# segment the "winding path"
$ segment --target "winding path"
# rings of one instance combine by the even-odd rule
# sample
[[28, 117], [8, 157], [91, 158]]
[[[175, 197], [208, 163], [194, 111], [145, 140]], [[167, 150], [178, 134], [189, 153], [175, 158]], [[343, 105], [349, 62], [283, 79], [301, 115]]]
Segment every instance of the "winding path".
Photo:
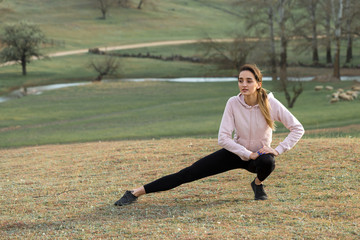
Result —
[[[104, 51], [112, 51], [117, 50], [132, 49], [148, 47], [164, 46], [169, 45], [179, 45], [197, 43], [201, 41], [202, 42], [210, 41], [209, 39], [199, 39], [195, 40], [181, 40], [163, 41], [144, 43], [130, 44], [117, 46], [103, 47], [99, 47], [99, 50]], [[78, 49], [80, 50], [65, 51], [47, 54], [49, 55], [46, 56], [51, 57], [56, 57], [73, 55], [84, 54], [88, 52], [88, 49]], [[234, 40], [232, 39], [212, 39], [211, 41], [220, 42], [230, 42]], [[1, 64], [0, 63], [0, 67], [11, 65], [15, 64], [17, 62], [13, 61], [12, 62], [8, 62]], [[33, 58], [34, 61], [37, 58]]]

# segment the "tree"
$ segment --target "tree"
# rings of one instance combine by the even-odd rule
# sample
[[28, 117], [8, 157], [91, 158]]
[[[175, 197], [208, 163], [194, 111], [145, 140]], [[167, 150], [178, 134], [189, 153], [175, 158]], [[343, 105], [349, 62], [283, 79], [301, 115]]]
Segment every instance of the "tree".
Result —
[[147, 1], [145, 0], [140, 0], [137, 8], [140, 9], [141, 9], [142, 5]]
[[[307, 11], [308, 16], [304, 16], [304, 19], [306, 19], [305, 24], [304, 26], [301, 26], [300, 32], [304, 32], [303, 33], [304, 38], [310, 42], [311, 42], [312, 56], [312, 61], [315, 66], [319, 63], [318, 44], [317, 20], [317, 8], [319, 1], [320, 0], [308, 0], [306, 1], [300, 1], [298, 2], [300, 6], [301, 7], [306, 9]], [[307, 30], [309, 25], [311, 26], [310, 29], [310, 33], [311, 37], [308, 36], [308, 32], [305, 30]]]
[[[276, 81], [277, 79], [277, 67], [276, 52], [275, 43], [274, 24], [274, 7], [272, 3], [270, 1], [270, 3], [268, 6], [268, 21], [270, 36], [270, 61], [272, 80], [272, 81]], [[263, 1], [266, 2], [266, 0]]]
[[265, 52], [268, 57], [268, 63], [270, 66], [270, 71], [273, 81], [277, 80], [277, 63], [275, 37], [275, 29], [274, 25], [275, 17], [275, 6], [278, 0], [257, 0], [251, 1], [251, 5], [247, 0], [237, 0], [234, 4], [241, 7], [240, 14], [242, 19], [245, 19], [246, 31], [254, 30], [255, 37], [261, 38], [264, 33], [269, 35], [269, 48], [266, 48]]
[[237, 37], [231, 42], [223, 42], [215, 41], [210, 38], [203, 42], [203, 46], [205, 46], [206, 50], [205, 56], [207, 56], [209, 60], [215, 62], [223, 69], [235, 69], [239, 71], [241, 66], [247, 63], [247, 58], [250, 53], [255, 47], [257, 43], [256, 41], [252, 41], [243, 37]]
[[118, 4], [122, 7], [125, 8], [129, 8], [130, 6], [130, 0], [118, 0]]
[[290, 9], [292, 9], [292, 0], [278, 0], [278, 20], [280, 40], [280, 80], [281, 90], [283, 90], [288, 104], [288, 107], [291, 108], [293, 107], [296, 100], [303, 90], [301, 83], [293, 86], [293, 90], [294, 94], [292, 98], [289, 92], [288, 87], [289, 83], [287, 77], [287, 48], [289, 36], [288, 35], [289, 32], [287, 28], [286, 23], [292, 14], [291, 15]]
[[355, 34], [359, 35], [359, 31], [355, 28], [359, 27], [359, 21], [355, 21], [355, 19], [359, 17], [360, 13], [360, 4], [358, 0], [346, 0], [345, 5], [344, 14], [345, 12], [345, 25], [344, 29], [345, 31], [347, 44], [346, 59], [346, 63], [350, 63], [353, 57], [353, 39]]
[[146, 0], [139, 0], [139, 5], [138, 3], [137, 9], [141, 10], [144, 5], [145, 7], [145, 5], [153, 9], [156, 9], [156, 5], [157, 5], [156, 1]]
[[0, 56], [3, 61], [13, 61], [20, 62], [22, 67], [22, 74], [25, 75], [27, 74], [26, 66], [32, 59], [34, 57], [40, 58], [42, 55], [40, 51], [40, 45], [46, 40], [45, 36], [38, 26], [33, 24], [22, 21], [16, 24], [8, 25], [5, 28], [4, 34], [1, 38], [1, 42], [5, 45], [5, 48], [1, 51]]
[[98, 4], [98, 8], [99, 8], [102, 14], [102, 19], [104, 19], [105, 20], [109, 10], [112, 5], [113, 7], [114, 1], [115, 0], [97, 0]]
[[[326, 44], [326, 63], [331, 64], [332, 62], [331, 42], [332, 37], [331, 30], [331, 14], [329, 10], [325, 10], [325, 24], [326, 40], [325, 38]], [[328, 6], [327, 8], [329, 8]]]
[[[298, 96], [302, 93], [303, 89], [301, 84], [295, 84], [293, 88], [292, 87], [294, 94], [292, 98], [288, 90], [289, 84], [287, 77], [287, 51], [289, 39], [292, 37], [293, 31], [292, 25], [289, 24], [289, 20], [294, 18], [292, 10], [296, 1], [288, 0], [253, 0], [250, 5], [248, 0], [237, 0], [236, 5], [240, 5], [243, 9], [242, 14], [243, 14], [242, 19], [245, 19], [246, 28], [247, 30], [254, 29], [255, 35], [254, 37], [261, 39], [264, 33], [268, 34], [268, 39], [270, 39], [270, 47], [267, 51], [270, 60], [271, 72], [274, 81], [277, 80], [277, 72], [276, 67], [278, 63], [280, 67], [280, 90], [284, 91], [288, 103], [288, 107], [292, 108]], [[280, 41], [280, 49], [279, 53], [280, 59], [279, 64], [276, 57], [275, 42], [276, 37], [278, 37]], [[275, 23], [278, 22], [275, 27]]]
[[343, 4], [343, 0], [331, 0], [332, 16], [333, 14], [335, 29], [334, 33], [335, 43], [335, 52], [334, 61], [333, 76], [339, 80], [340, 82], [340, 51], [341, 31], [341, 26], [343, 18], [343, 10], [344, 6]]
[[346, 59], [346, 63], [349, 63], [351, 60], [353, 56], [352, 55], [352, 41], [351, 24], [353, 19], [352, 15], [351, 2], [350, 0], [346, 0], [345, 7], [346, 24], [345, 31], [346, 29], [347, 45], [347, 50]]
[[98, 75], [95, 80], [97, 81], [101, 81], [105, 75], [116, 75], [120, 68], [120, 64], [117, 58], [115, 57], [110, 56], [106, 56], [100, 60], [94, 60], [94, 59], [90, 62], [89, 67], [96, 71], [98, 74]]

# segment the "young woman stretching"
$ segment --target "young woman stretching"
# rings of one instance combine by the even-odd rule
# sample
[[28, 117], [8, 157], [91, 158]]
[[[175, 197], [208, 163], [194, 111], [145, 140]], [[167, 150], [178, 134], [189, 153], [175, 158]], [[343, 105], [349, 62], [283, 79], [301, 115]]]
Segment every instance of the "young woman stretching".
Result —
[[[165, 176], [152, 182], [138, 188], [126, 192], [114, 205], [121, 206], [133, 203], [142, 195], [172, 189], [182, 184], [190, 182], [206, 177], [238, 168], [245, 169], [252, 173], [256, 173], [256, 176], [251, 185], [255, 195], [255, 200], [265, 200], [268, 198], [264, 190], [262, 183], [271, 173], [275, 167], [275, 157], [292, 148], [300, 139], [304, 133], [304, 129], [300, 122], [275, 98], [272, 93], [267, 94], [265, 89], [262, 88], [262, 74], [256, 65], [247, 64], [241, 67], [238, 79], [238, 83], [240, 94], [229, 99], [226, 105], [222, 119], [218, 136], [218, 142], [222, 149], [211, 154], [199, 160], [190, 166], [183, 169], [176, 173]], [[272, 139], [272, 132], [275, 128], [274, 121], [280, 121], [290, 132], [286, 138], [274, 149], [270, 146]]]

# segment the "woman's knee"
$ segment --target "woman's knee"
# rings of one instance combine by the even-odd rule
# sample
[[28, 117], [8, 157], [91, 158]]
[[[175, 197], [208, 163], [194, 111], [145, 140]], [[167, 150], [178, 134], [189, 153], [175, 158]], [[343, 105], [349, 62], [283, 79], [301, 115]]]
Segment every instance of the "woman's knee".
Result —
[[269, 171], [273, 171], [275, 168], [275, 159], [274, 155], [270, 154], [266, 154], [259, 156], [256, 160], [257, 169], [258, 168], [265, 168], [271, 170]]

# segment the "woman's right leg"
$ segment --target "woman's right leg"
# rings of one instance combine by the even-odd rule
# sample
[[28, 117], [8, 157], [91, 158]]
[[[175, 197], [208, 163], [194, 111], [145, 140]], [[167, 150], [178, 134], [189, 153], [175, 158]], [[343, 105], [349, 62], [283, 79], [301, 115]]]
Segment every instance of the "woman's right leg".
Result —
[[151, 193], [168, 190], [176, 187], [182, 184], [200, 179], [209, 176], [237, 168], [243, 168], [253, 173], [257, 173], [257, 179], [259, 186], [271, 173], [275, 167], [275, 161], [274, 156], [270, 154], [262, 155], [255, 160], [244, 161], [236, 155], [224, 149], [222, 149], [199, 160], [192, 165], [176, 173], [165, 176], [145, 185], [135, 189], [131, 192], [134, 196], [138, 197], [147, 193]]
[[228, 151], [224, 149], [222, 149], [199, 160], [190, 166], [176, 173], [165, 176], [134, 190], [130, 191], [126, 191], [124, 195], [117, 201], [116, 200], [115, 205], [120, 206], [127, 205], [132, 203], [136, 201], [138, 197], [144, 194], [157, 192], [172, 189], [182, 184], [190, 182], [206, 177], [227, 171], [233, 169], [238, 168], [242, 168], [247, 169], [250, 161], [244, 161], [239, 157], [235, 154]]
[[239, 156], [224, 149], [222, 149], [199, 160], [190, 166], [185, 168], [180, 171], [176, 173], [165, 176], [143, 186], [145, 193], [152, 193], [156, 192], [169, 190], [174, 188], [182, 184], [190, 182], [206, 177], [228, 171], [234, 169], [238, 168], [242, 168], [246, 169], [248, 165], [249, 161], [243, 161]]

